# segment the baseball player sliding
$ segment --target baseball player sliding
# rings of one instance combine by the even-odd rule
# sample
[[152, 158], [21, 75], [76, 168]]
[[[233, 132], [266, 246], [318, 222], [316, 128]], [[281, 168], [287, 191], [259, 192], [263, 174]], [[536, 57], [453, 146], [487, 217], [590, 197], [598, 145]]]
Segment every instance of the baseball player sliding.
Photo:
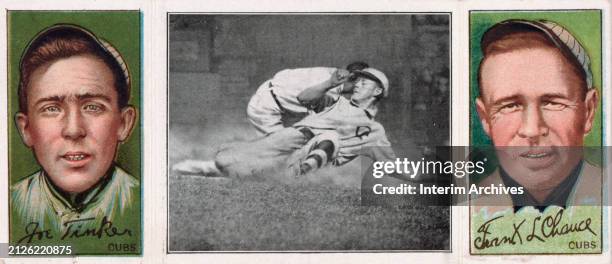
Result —
[[348, 93], [352, 92], [354, 85], [354, 79], [349, 79], [350, 73], [357, 70], [362, 70], [370, 65], [364, 62], [353, 62], [346, 66], [346, 70], [329, 67], [319, 67], [288, 69], [283, 70], [277, 73], [270, 79], [261, 84], [250, 100], [247, 107], [247, 116], [249, 121], [256, 130], [259, 136], [267, 135], [292, 125], [309, 114], [308, 109], [298, 101], [298, 95], [309, 88], [326, 90], [328, 95], [337, 100], [343, 93]]
[[287, 169], [297, 175], [302, 175], [329, 164], [340, 166], [361, 155], [366, 156], [374, 160], [394, 160], [395, 155], [386, 136], [384, 127], [373, 119], [377, 113], [377, 104], [388, 95], [389, 85], [386, 75], [373, 67], [354, 71], [351, 75], [355, 79], [353, 94], [349, 99], [339, 96], [330, 95], [329, 90], [335, 87], [321, 85], [309, 87], [298, 94], [295, 99], [300, 105], [313, 113], [291, 126], [280, 129], [265, 136], [249, 142], [235, 142], [221, 146], [214, 159], [209, 161], [187, 160], [176, 164], [172, 169], [180, 173], [210, 176], [242, 177], [261, 176]]

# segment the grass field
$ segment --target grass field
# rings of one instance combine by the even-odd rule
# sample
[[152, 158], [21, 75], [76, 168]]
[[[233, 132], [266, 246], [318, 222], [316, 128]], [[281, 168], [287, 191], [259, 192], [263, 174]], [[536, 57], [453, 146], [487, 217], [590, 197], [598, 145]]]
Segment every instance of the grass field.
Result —
[[[359, 165], [354, 161], [352, 165], [335, 169], [323, 170], [316, 174], [300, 178], [272, 176], [264, 180], [222, 180], [180, 175], [170, 172], [169, 179], [169, 251], [234, 251], [371, 250], [450, 250], [450, 216], [449, 207], [419, 205], [419, 200], [401, 208], [390, 206], [362, 206], [360, 199], [360, 181]], [[170, 166], [179, 160], [189, 157], [207, 159], [212, 158], [211, 142], [222, 142], [233, 139], [222, 138], [223, 134], [201, 137], [197, 130], [173, 129], [170, 140]]]

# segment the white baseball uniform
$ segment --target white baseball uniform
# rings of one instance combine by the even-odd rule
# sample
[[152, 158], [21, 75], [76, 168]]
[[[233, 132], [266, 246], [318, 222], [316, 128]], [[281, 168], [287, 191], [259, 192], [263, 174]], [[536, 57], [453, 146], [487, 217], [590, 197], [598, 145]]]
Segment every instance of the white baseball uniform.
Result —
[[[247, 107], [247, 116], [249, 121], [256, 129], [260, 136], [269, 134], [284, 128], [286, 124], [290, 125], [304, 118], [310, 111], [300, 103], [297, 98], [301, 92], [310, 87], [320, 84], [329, 80], [337, 69], [329, 67], [314, 67], [308, 68], [285, 69], [275, 74], [273, 78], [264, 82], [257, 90], [250, 100]], [[342, 91], [342, 84], [330, 89], [326, 95], [335, 99], [339, 98]]]
[[[223, 173], [233, 176], [242, 177], [254, 175], [265, 175], [279, 168], [284, 168], [306, 157], [312, 147], [322, 140], [330, 140], [334, 143], [336, 155], [332, 158], [332, 163], [337, 166], [347, 163], [360, 155], [367, 156], [375, 160], [389, 160], [394, 159], [395, 155], [386, 136], [384, 127], [373, 119], [376, 109], [362, 109], [343, 96], [334, 101], [331, 96], [326, 96], [321, 101], [329, 105], [317, 113], [313, 113], [291, 127], [283, 128], [266, 136], [250, 142], [236, 142], [222, 146], [215, 157], [215, 163]], [[298, 129], [308, 127], [314, 134], [314, 138], [309, 139]]]
[[316, 135], [329, 134], [325, 137], [330, 138], [329, 133], [334, 133], [337, 138], [337, 155], [333, 161], [333, 164], [338, 166], [348, 162], [360, 155], [364, 155], [376, 160], [385, 160], [394, 159], [395, 155], [387, 138], [384, 127], [374, 119], [377, 110], [375, 106], [367, 109], [361, 108], [352, 101], [343, 97], [339, 97], [336, 101], [326, 95], [321, 101], [320, 110], [318, 113], [310, 115], [294, 125], [296, 128], [307, 127]]

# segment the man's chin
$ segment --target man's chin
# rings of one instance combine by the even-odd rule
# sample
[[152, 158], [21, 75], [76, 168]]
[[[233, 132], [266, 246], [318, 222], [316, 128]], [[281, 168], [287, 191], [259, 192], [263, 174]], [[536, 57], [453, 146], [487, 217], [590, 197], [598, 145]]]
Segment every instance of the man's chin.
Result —
[[53, 182], [55, 186], [65, 192], [72, 193], [81, 193], [86, 191], [100, 181], [103, 176], [92, 176], [92, 172], [82, 171], [64, 171], [59, 179], [55, 177], [51, 176], [50, 177]]

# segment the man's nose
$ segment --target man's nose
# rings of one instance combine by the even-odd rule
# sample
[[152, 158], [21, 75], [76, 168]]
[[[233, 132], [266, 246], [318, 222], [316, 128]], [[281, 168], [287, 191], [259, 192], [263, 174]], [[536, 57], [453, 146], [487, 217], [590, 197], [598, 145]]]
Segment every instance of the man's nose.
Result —
[[536, 140], [540, 137], [547, 136], [549, 132], [548, 127], [542, 115], [542, 112], [539, 107], [531, 106], [526, 108], [526, 109], [523, 113], [521, 124], [518, 134], [520, 137], [529, 139], [530, 140]]
[[84, 121], [82, 115], [78, 109], [72, 109], [68, 111], [63, 120], [64, 124], [62, 132], [62, 136], [66, 138], [74, 140], [79, 139], [86, 136], [86, 130], [84, 126]]

